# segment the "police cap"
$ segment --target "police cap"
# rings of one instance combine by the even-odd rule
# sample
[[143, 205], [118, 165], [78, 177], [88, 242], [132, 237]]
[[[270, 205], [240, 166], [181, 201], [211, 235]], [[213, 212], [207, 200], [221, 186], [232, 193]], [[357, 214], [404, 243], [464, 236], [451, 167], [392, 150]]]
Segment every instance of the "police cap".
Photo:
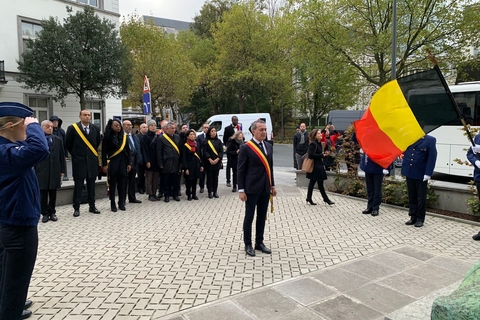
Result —
[[0, 117], [11, 116], [22, 118], [25, 118], [33, 115], [33, 110], [26, 106], [20, 103], [14, 102], [0, 102]]

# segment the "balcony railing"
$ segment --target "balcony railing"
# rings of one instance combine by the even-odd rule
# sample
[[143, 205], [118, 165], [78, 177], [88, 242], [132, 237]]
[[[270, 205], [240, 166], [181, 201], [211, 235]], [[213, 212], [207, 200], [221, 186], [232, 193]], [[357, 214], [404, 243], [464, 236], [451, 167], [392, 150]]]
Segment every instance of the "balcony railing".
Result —
[[4, 60], [0, 60], [0, 81], [4, 82], [5, 80], [6, 82], [5, 73], [5, 69]]

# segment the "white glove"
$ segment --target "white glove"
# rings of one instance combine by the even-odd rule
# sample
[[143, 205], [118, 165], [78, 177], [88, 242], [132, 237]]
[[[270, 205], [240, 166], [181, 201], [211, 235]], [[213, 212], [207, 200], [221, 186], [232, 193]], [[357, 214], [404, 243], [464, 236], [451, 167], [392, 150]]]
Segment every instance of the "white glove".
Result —
[[471, 147], [473, 152], [475, 153], [479, 153], [480, 151], [480, 145], [476, 145]]
[[480, 168], [480, 160], [476, 160], [475, 162], [475, 166], [478, 168]]
[[424, 175], [423, 181], [428, 181], [431, 177], [432, 176]]
[[383, 174], [386, 174], [384, 175], [389, 174], [389, 171], [385, 169], [383, 169]]

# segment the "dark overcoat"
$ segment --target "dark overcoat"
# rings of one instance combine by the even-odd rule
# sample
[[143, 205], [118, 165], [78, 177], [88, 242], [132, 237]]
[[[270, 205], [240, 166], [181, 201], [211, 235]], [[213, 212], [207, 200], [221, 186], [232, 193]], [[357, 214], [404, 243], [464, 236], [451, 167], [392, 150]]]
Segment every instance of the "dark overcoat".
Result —
[[[222, 165], [223, 151], [223, 144], [220, 139], [216, 138], [212, 139], [205, 139], [203, 142], [203, 161], [205, 170], [209, 171], [220, 170]], [[220, 162], [219, 160], [216, 165], [211, 165], [209, 161], [208, 160], [209, 158], [213, 160], [220, 158]], [[208, 141], [211, 141], [212, 144], [214, 149], [215, 149], [216, 153], [213, 151]]]
[[156, 149], [157, 155], [157, 162], [159, 167], [162, 168], [163, 167], [162, 173], [180, 173], [180, 152], [182, 146], [181, 143], [181, 139], [179, 135], [175, 134], [173, 136], [167, 135], [171, 139], [178, 149], [178, 151], [166, 138], [167, 133], [163, 133], [160, 137], [158, 137]]
[[[99, 162], [98, 156], [95, 155], [85, 143], [74, 127], [70, 125], [67, 130], [66, 137], [66, 146], [68, 151], [72, 157], [72, 174], [75, 179], [80, 179], [93, 178], [98, 176]], [[101, 141], [100, 134], [100, 129], [92, 123], [89, 124], [89, 134], [87, 135], [83, 130], [81, 122], [77, 123], [81, 131], [80, 134], [85, 136], [95, 150], [98, 150]]]
[[309, 144], [308, 151], [308, 157], [314, 160], [314, 167], [312, 172], [306, 174], [306, 177], [311, 180], [318, 181], [322, 181], [327, 179], [327, 177], [323, 160], [324, 159], [323, 152], [322, 144], [315, 140]]
[[52, 134], [51, 136], [52, 140], [52, 144], [49, 150], [50, 154], [46, 159], [39, 163], [35, 166], [35, 170], [39, 185], [40, 190], [55, 190], [61, 188], [61, 173], [65, 174], [66, 170], [65, 156], [64, 151], [64, 144], [62, 139]]
[[[118, 134], [113, 134], [105, 135], [102, 144], [102, 166], [107, 166], [108, 163], [108, 174], [112, 175], [116, 174], [120, 176], [127, 176], [127, 165], [131, 165], [130, 150], [129, 146], [128, 139], [122, 131]], [[123, 141], [124, 135], [127, 139], [125, 145], [121, 152], [116, 155], [112, 158], [112, 154], [113, 155], [121, 148]], [[109, 158], [110, 162], [107, 161]]]
[[[185, 143], [182, 147], [182, 159], [181, 164], [183, 170], [189, 170], [189, 175], [185, 175], [185, 179], [190, 180], [195, 180], [201, 178], [201, 172], [200, 170], [202, 166], [201, 158], [197, 144], [196, 153], [191, 152], [187, 147]], [[197, 153], [198, 157], [194, 154]]]

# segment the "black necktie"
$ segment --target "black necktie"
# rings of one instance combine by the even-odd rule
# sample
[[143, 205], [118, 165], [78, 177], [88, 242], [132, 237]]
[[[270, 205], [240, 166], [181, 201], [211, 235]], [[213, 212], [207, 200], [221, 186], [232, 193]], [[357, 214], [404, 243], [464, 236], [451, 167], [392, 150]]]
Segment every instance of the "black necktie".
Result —
[[136, 153], [136, 149], [134, 143], [133, 138], [130, 133], [129, 135], [128, 133], [129, 140], [128, 138], [129, 142], [129, 143], [132, 155], [134, 155]]
[[264, 154], [266, 154], [266, 152], [263, 146], [263, 144], [264, 143], [260, 142], [259, 145]]

